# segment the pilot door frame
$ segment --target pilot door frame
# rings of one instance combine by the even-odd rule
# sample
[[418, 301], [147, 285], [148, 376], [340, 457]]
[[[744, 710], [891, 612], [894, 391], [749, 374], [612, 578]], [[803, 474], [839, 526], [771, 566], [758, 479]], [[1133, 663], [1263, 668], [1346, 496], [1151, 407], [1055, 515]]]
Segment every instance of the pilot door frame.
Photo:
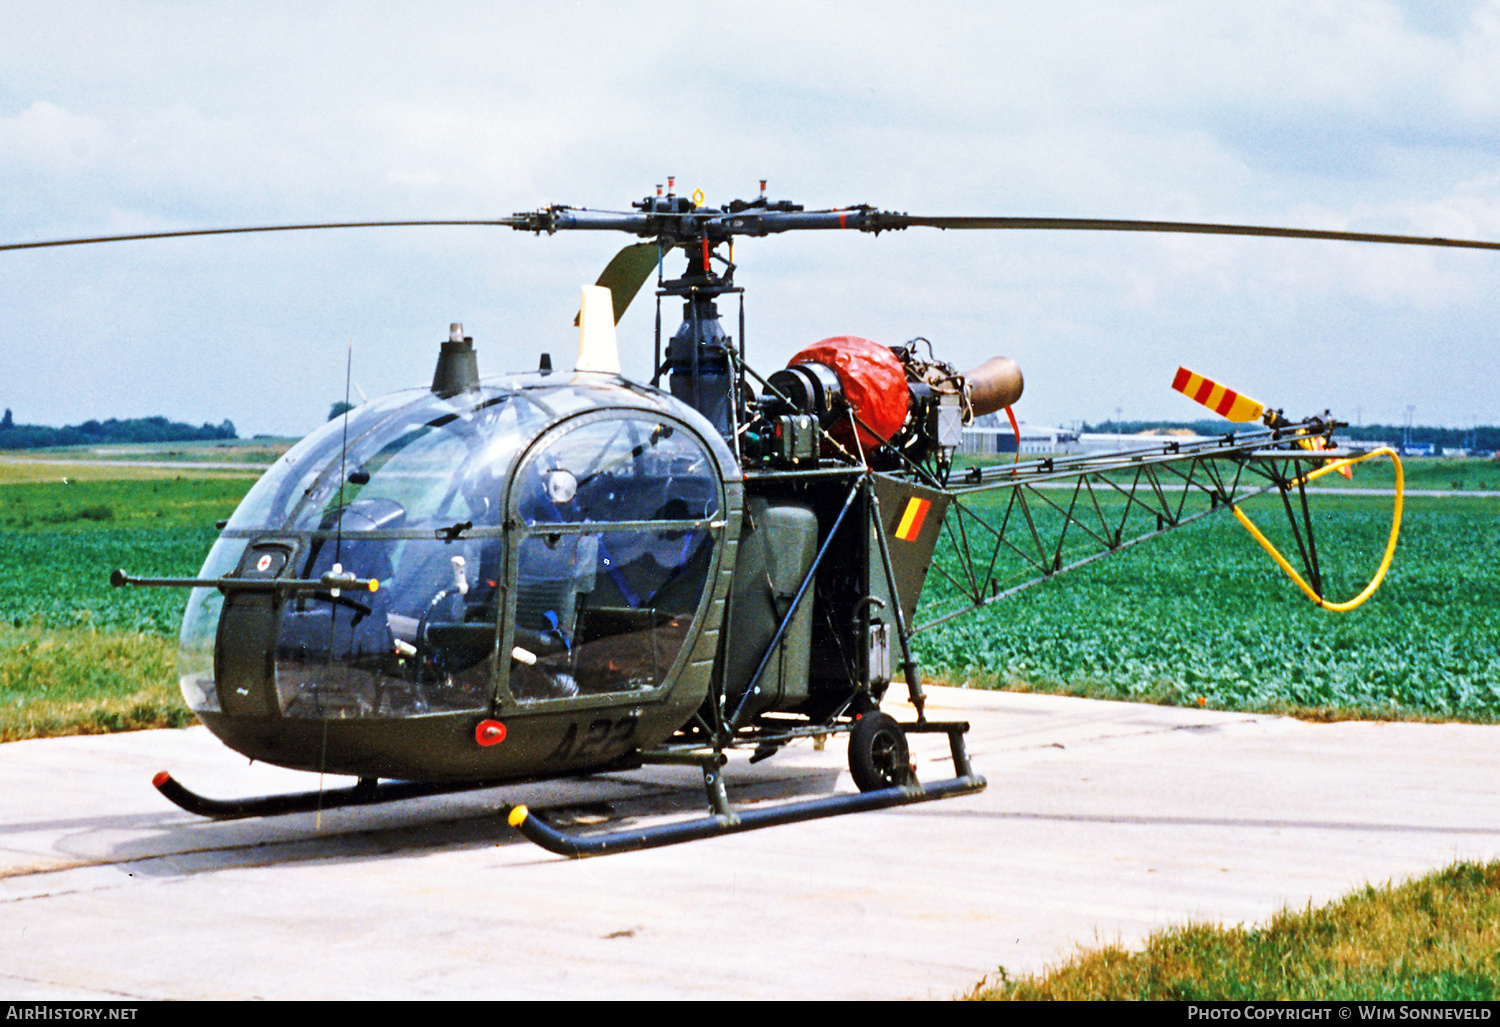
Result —
[[[727, 580], [721, 572], [726, 555], [733, 559], [730, 531], [738, 531], [738, 503], [733, 501], [723, 459], [701, 429], [652, 405], [613, 407], [581, 411], [552, 424], [519, 453], [508, 476], [503, 499], [503, 574], [497, 596], [498, 625], [495, 702], [497, 715], [535, 714], [627, 706], [644, 707], [660, 705], [685, 681], [687, 664], [703, 662], [702, 643], [705, 633], [712, 633], [716, 643], [723, 606]], [[513, 686], [524, 660], [524, 638], [518, 641], [522, 548], [529, 539], [548, 536], [595, 536], [603, 545], [611, 534], [624, 535], [632, 531], [647, 532], [702, 530], [711, 549], [704, 567], [691, 573], [701, 581], [700, 591], [674, 653], [661, 670], [656, 685], [640, 690], [620, 689], [552, 696], [518, 697]], [[592, 425], [611, 422], [670, 426], [674, 432], [685, 432], [711, 469], [716, 512], [709, 517], [678, 520], [592, 520], [545, 525], [527, 522], [519, 506], [525, 498], [525, 478], [537, 458], [561, 438]], [[690, 682], [699, 695], [690, 702], [670, 704], [696, 706], [708, 692], [709, 674], [704, 672], [701, 683]], [[596, 567], [596, 577], [609, 573]]]

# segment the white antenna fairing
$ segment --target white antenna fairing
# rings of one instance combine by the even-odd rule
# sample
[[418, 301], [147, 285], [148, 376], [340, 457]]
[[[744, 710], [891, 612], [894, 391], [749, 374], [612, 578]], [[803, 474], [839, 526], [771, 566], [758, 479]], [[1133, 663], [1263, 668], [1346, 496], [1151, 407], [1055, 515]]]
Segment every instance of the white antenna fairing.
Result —
[[621, 371], [615, 329], [612, 294], [607, 287], [585, 285], [582, 289], [579, 323], [579, 352], [575, 370], [582, 372], [597, 372], [619, 375]]

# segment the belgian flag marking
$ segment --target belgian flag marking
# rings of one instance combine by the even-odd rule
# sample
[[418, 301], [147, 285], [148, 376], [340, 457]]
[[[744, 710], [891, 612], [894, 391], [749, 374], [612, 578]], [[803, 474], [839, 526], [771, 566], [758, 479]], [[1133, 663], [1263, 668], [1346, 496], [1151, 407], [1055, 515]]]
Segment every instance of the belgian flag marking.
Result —
[[917, 540], [931, 506], [931, 500], [913, 497], [908, 502], [898, 523], [895, 534], [898, 539], [909, 542]]

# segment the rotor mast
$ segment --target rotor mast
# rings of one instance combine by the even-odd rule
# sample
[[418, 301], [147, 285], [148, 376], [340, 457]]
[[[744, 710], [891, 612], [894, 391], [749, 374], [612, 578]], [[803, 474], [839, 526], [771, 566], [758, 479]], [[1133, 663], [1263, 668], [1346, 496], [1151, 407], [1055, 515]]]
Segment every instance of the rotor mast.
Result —
[[[657, 356], [652, 381], [667, 375], [669, 392], [703, 414], [726, 439], [732, 439], [743, 412], [740, 408], [744, 386], [732, 352], [736, 340], [724, 329], [717, 299], [727, 294], [743, 294], [733, 281], [734, 263], [720, 248], [731, 250], [734, 235], [766, 235], [791, 229], [861, 227], [838, 212], [805, 213], [801, 204], [768, 200], [763, 179], [760, 196], [751, 201], [736, 200], [715, 210], [703, 207], [701, 192], [690, 197], [676, 195], [674, 178], [669, 178], [667, 187], [631, 204], [635, 212], [609, 212], [554, 206], [529, 214], [515, 214], [518, 229], [550, 233], [562, 230], [616, 230], [654, 239], [658, 253], [658, 298], [680, 297], [683, 302], [682, 322], [668, 342], [663, 360], [658, 313]], [[660, 267], [668, 251], [681, 248], [687, 263], [680, 277], [668, 280], [661, 277]], [[637, 289], [641, 283], [609, 282], [613, 288]], [[622, 312], [630, 297], [616, 297], [616, 310]]]
[[[731, 439], [742, 412], [739, 408], [740, 379], [732, 364], [731, 348], [735, 342], [723, 328], [717, 302], [721, 295], [744, 292], [733, 284], [734, 264], [715, 253], [715, 247], [732, 237], [711, 222], [689, 217], [674, 225], [676, 232], [665, 233], [658, 239], [659, 253], [673, 246], [682, 246], [687, 265], [679, 278], [658, 282], [657, 363], [652, 376], [657, 380], [666, 373], [671, 393], [704, 415], [726, 439]], [[672, 192], [674, 180], [670, 178], [665, 196], [658, 185], [657, 194], [632, 205], [648, 213], [691, 214], [699, 205]], [[669, 341], [664, 363], [661, 358], [660, 305], [662, 297], [680, 297], [683, 301], [682, 323]], [[714, 260], [717, 256], [723, 268], [716, 273]], [[682, 238], [696, 230], [697, 239]]]

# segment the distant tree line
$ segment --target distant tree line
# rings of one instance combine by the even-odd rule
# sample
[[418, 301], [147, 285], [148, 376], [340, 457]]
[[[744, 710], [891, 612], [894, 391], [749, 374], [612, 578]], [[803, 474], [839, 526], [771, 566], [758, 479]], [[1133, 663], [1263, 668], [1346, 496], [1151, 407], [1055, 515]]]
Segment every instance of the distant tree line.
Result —
[[129, 419], [89, 420], [77, 425], [58, 427], [16, 424], [11, 410], [6, 408], [0, 422], [0, 449], [23, 449], [47, 447], [115, 443], [144, 443], [234, 439], [238, 437], [234, 424], [227, 419], [217, 426], [205, 423], [200, 427], [178, 422], [173, 422], [162, 416]]
[[[1410, 429], [1410, 442], [1420, 444], [1429, 443], [1445, 449], [1460, 448], [1489, 452], [1500, 450], [1500, 426], [1479, 426], [1468, 428], [1447, 428], [1431, 426], [1413, 425]], [[1171, 429], [1187, 429], [1203, 436], [1253, 428], [1258, 424], [1237, 425], [1224, 420], [1204, 420], [1188, 422], [1146, 421], [1111, 421], [1085, 423], [1080, 431], [1092, 433], [1114, 433], [1131, 434], [1146, 431], [1161, 431]], [[1407, 439], [1405, 425], [1372, 424], [1339, 429], [1335, 434], [1359, 441], [1386, 441], [1400, 443]]]

